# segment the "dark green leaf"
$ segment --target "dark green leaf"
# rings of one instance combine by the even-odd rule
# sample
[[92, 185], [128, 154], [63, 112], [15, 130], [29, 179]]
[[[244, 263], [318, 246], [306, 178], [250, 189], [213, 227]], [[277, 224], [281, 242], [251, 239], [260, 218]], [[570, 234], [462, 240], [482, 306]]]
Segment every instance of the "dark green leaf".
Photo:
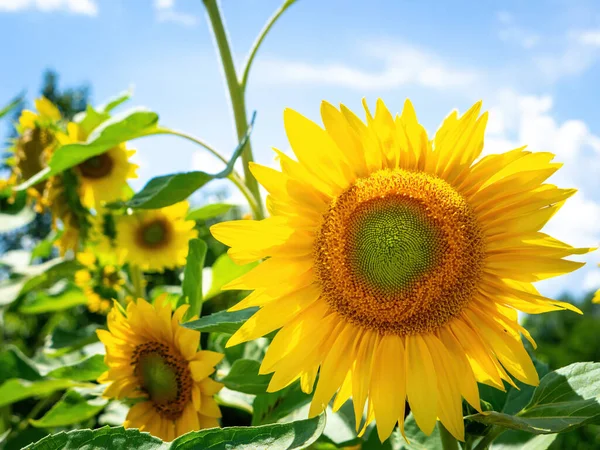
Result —
[[257, 306], [240, 311], [232, 312], [223, 311], [202, 317], [197, 320], [182, 324], [187, 328], [202, 332], [219, 332], [233, 334], [242, 326], [245, 321], [258, 311]]
[[50, 312], [60, 311], [84, 304], [88, 301], [85, 295], [80, 289], [73, 287], [68, 287], [68, 288], [59, 293], [54, 295], [50, 295], [42, 291], [35, 294], [32, 298], [28, 298], [18, 310], [23, 314], [40, 314]]
[[586, 424], [600, 423], [600, 363], [576, 363], [550, 373], [541, 379], [539, 386], [535, 390], [531, 401], [522, 411], [515, 415], [492, 411], [473, 415], [466, 418], [490, 425], [495, 425], [506, 428], [525, 431], [536, 434], [549, 434], [569, 431]]
[[189, 433], [173, 441], [169, 448], [173, 450], [190, 450], [194, 449], [213, 450], [226, 450], [230, 449], [245, 450], [267, 449], [272, 450], [285, 450], [302, 449], [307, 447], [318, 439], [325, 426], [325, 414], [315, 418], [293, 422], [252, 427], [243, 427], [215, 428]]
[[78, 381], [86, 381], [95, 380], [108, 369], [104, 362], [104, 355], [93, 355], [74, 364], [57, 368], [48, 373], [46, 377], [53, 378], [66, 379]]
[[91, 395], [83, 390], [68, 390], [60, 400], [41, 418], [37, 420], [29, 420], [33, 426], [40, 428], [61, 427], [82, 422], [95, 416], [104, 408], [108, 401], [95, 395]]
[[235, 162], [242, 152], [252, 130], [255, 114], [253, 114], [250, 124], [248, 125], [247, 132], [235, 150], [225, 169], [217, 174], [210, 174], [200, 171], [173, 174], [157, 177], [152, 179], [145, 185], [141, 191], [136, 194], [129, 200], [125, 202], [118, 202], [108, 205], [112, 207], [120, 208], [124, 207], [138, 209], [155, 209], [165, 207], [187, 199], [189, 196], [208, 182], [214, 179], [226, 178], [233, 170]]
[[64, 379], [44, 379], [36, 381], [31, 381], [19, 379], [9, 379], [0, 386], [0, 407], [17, 402], [26, 398], [33, 397], [42, 397], [50, 394], [56, 391], [79, 386], [87, 386], [85, 384]]
[[16, 190], [23, 190], [76, 165], [92, 157], [103, 153], [111, 148], [124, 142], [151, 134], [158, 121], [158, 115], [154, 112], [138, 109], [133, 109], [113, 117], [105, 121], [92, 132], [85, 143], [74, 143], [61, 146], [55, 151], [49, 163], [49, 167], [39, 172], [21, 185], [17, 186]]
[[260, 362], [253, 360], [241, 359], [234, 362], [228, 374], [223, 378], [219, 380], [229, 389], [249, 394], [259, 395], [265, 393], [271, 379], [271, 375], [259, 375]]
[[125, 429], [121, 427], [112, 428], [110, 427], [103, 427], [103, 428], [92, 430], [87, 429], [62, 432], [52, 435], [46, 437], [28, 447], [28, 450], [73, 450], [77, 449], [104, 450], [127, 449], [152, 450], [166, 450], [170, 447], [159, 439], [136, 429]]
[[184, 277], [182, 285], [182, 291], [188, 302], [190, 307], [186, 315], [186, 319], [194, 316], [199, 316], [202, 308], [203, 295], [202, 294], [202, 274], [207, 248], [206, 243], [200, 239], [193, 239], [189, 241], [189, 248], [186, 265], [184, 271]]
[[100, 327], [95, 324], [90, 324], [90, 325], [72, 330], [66, 331], [61, 328], [56, 328], [48, 338], [46, 344], [45, 351], [53, 355], [54, 356], [71, 352], [84, 346], [98, 341], [96, 330]]
[[17, 378], [32, 381], [42, 378], [34, 363], [30, 360], [18, 349], [12, 346], [9, 346], [0, 352], [0, 383], [12, 378]]
[[274, 393], [269, 393], [257, 395], [253, 403], [254, 414], [252, 420], [252, 425], [260, 425], [274, 423], [281, 419], [290, 415], [309, 403], [312, 397], [302, 391], [299, 382], [296, 382], [284, 389]]
[[258, 263], [255, 262], [243, 265], [238, 265], [225, 253], [217, 258], [211, 269], [212, 273], [212, 279], [211, 286], [205, 297], [205, 301], [217, 295], [222, 292], [222, 287], [226, 284], [240, 277], [255, 267]]
[[188, 220], [205, 220], [213, 218], [219, 216], [223, 215], [235, 206], [231, 204], [221, 203], [216, 203], [214, 204], [209, 204], [193, 210], [189, 212], [186, 218]]

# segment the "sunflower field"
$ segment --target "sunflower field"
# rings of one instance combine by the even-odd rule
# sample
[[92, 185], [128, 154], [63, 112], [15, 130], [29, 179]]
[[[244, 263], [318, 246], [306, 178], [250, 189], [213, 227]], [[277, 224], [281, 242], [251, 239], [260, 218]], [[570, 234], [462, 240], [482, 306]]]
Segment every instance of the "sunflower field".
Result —
[[[313, 108], [321, 114], [318, 124], [291, 107], [282, 111], [288, 149], [273, 149], [273, 165], [256, 164], [251, 141], [262, 112], [247, 108], [246, 89], [255, 56], [281, 16], [293, 15], [294, 0], [285, 0], [256, 38], [243, 65], [236, 64], [218, 0], [202, 0], [228, 95], [222, 99], [233, 114], [236, 148], [215, 148], [193, 133], [165, 126], [157, 112], [138, 105], [130, 90], [101, 103], [91, 102], [85, 90], [58, 91], [54, 73], [47, 73], [44, 91], [28, 104], [22, 94], [1, 100], [0, 117], [11, 131], [3, 142], [0, 200], [0, 449], [256, 449], [371, 450], [600, 449], [600, 305], [600, 290], [582, 299], [546, 297], [534, 283], [576, 271], [585, 264], [576, 258], [596, 250], [596, 241], [580, 248], [542, 231], [576, 190], [546, 180], [563, 169], [552, 153], [523, 146], [490, 153], [484, 143], [488, 114], [479, 101], [465, 111], [448, 113], [435, 133], [427, 133], [410, 99], [399, 105], [363, 99], [361, 111], [324, 101]], [[138, 177], [136, 141], [162, 137], [195, 146], [218, 161], [220, 170], [181, 170], [154, 177], [137, 191], [129, 184]], [[239, 204], [202, 195], [217, 179], [244, 201]]]

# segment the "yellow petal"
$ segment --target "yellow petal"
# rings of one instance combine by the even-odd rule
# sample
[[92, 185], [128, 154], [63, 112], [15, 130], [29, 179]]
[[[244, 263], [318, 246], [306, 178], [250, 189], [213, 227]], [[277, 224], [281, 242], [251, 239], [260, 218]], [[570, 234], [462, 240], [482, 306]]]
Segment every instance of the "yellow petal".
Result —
[[431, 355], [423, 338], [419, 335], [411, 335], [406, 337], [406, 365], [407, 369], [406, 378], [406, 387], [408, 400], [416, 422], [420, 429], [427, 435], [431, 434], [436, 424], [438, 395], [437, 388], [437, 377], [434, 364]]

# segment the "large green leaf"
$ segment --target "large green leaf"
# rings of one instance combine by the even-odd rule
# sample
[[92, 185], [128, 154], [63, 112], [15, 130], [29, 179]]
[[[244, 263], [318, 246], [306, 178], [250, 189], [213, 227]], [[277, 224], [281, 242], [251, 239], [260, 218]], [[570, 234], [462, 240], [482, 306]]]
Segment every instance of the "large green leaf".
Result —
[[259, 375], [260, 362], [247, 359], [241, 359], [234, 362], [228, 374], [223, 378], [219, 380], [229, 389], [249, 394], [257, 395], [265, 393], [271, 379], [271, 375]]
[[240, 277], [258, 265], [256, 262], [249, 263], [244, 265], [239, 265], [234, 262], [227, 253], [225, 253], [218, 257], [211, 268], [212, 278], [211, 286], [205, 297], [205, 301], [217, 295], [222, 292], [222, 287], [226, 284]]
[[112, 428], [106, 427], [93, 430], [76, 430], [68, 432], [62, 432], [45, 437], [27, 449], [32, 450], [50, 450], [86, 448], [98, 450], [128, 449], [151, 450], [191, 450], [195, 449], [210, 450], [255, 450], [259, 449], [280, 450], [291, 450], [307, 448], [319, 437], [325, 427], [325, 415], [316, 418], [287, 423], [268, 425], [257, 427], [242, 427], [214, 428], [191, 432], [176, 439], [170, 443], [165, 443], [147, 433], [142, 433], [135, 429], [125, 429], [121, 427]]
[[495, 425], [505, 428], [525, 431], [536, 434], [546, 434], [566, 432], [586, 424], [596, 423], [600, 425], [600, 363], [576, 363], [550, 373], [542, 378], [529, 403], [523, 410], [514, 415], [493, 411], [472, 415], [466, 418], [490, 425]]
[[225, 203], [213, 203], [215, 204], [210, 204], [191, 210], [186, 217], [187, 220], [205, 220], [220, 216], [226, 213], [234, 207], [234, 205]]
[[61, 427], [83, 422], [97, 415], [106, 405], [108, 401], [96, 395], [90, 394], [89, 390], [81, 389], [72, 389], [67, 391], [61, 399], [41, 418], [37, 420], [29, 420], [33, 426], [40, 428]]
[[544, 450], [548, 449], [558, 436], [558, 434], [551, 434], [533, 435], [524, 431], [508, 430], [495, 439], [491, 447], [491, 450]]
[[253, 407], [254, 413], [252, 419], [252, 425], [260, 425], [274, 423], [293, 414], [311, 401], [311, 395], [304, 393], [301, 389], [299, 381], [277, 392], [258, 395], [254, 398]]
[[112, 207], [121, 208], [123, 207], [138, 209], [153, 209], [162, 208], [184, 200], [211, 180], [225, 178], [232, 172], [236, 161], [241, 154], [248, 140], [253, 127], [254, 120], [256, 114], [253, 114], [250, 124], [248, 126], [246, 134], [241, 140], [224, 170], [216, 174], [209, 174], [205, 172], [199, 171], [171, 174], [153, 178], [143, 187], [143, 189], [126, 202], [116, 202], [108, 206]]
[[23, 314], [41, 314], [51, 312], [60, 311], [84, 304], [88, 301], [85, 295], [80, 289], [73, 287], [68, 287], [57, 294], [53, 295], [48, 294], [45, 292], [37, 292], [32, 298], [28, 298], [18, 310]]
[[69, 144], [59, 147], [54, 153], [47, 168], [39, 172], [28, 180], [16, 187], [17, 190], [23, 190], [67, 169], [75, 166], [92, 157], [100, 154], [121, 143], [151, 134], [156, 127], [158, 120], [158, 115], [153, 112], [141, 109], [133, 109], [117, 115], [103, 122], [91, 133], [86, 142]]
[[325, 414], [315, 418], [286, 423], [267, 425], [256, 427], [245, 427], [215, 428], [189, 433], [173, 441], [169, 449], [174, 450], [202, 449], [211, 450], [226, 450], [230, 449], [245, 450], [267, 449], [272, 450], [284, 450], [303, 449], [315, 442], [322, 433], [325, 426]]
[[184, 323], [183, 326], [201, 332], [219, 332], [231, 334], [235, 333], [243, 324], [247, 320], [258, 310], [257, 306], [234, 312], [221, 311], [190, 322]]
[[104, 355], [93, 355], [76, 363], [56, 368], [47, 374], [47, 377], [53, 378], [74, 380], [79, 381], [88, 381], [95, 380], [108, 369], [104, 362]]
[[0, 386], [0, 407], [17, 402], [26, 398], [35, 397], [43, 397], [56, 391], [79, 386], [88, 386], [90, 385], [65, 379], [43, 379], [35, 381], [31, 381], [20, 379], [9, 379]]
[[201, 313], [203, 299], [202, 290], [202, 274], [207, 248], [206, 243], [200, 239], [193, 239], [189, 241], [189, 248], [186, 265], [184, 271], [184, 277], [182, 285], [182, 292], [190, 307], [186, 315], [186, 319], [193, 316], [197, 316]]
[[40, 374], [34, 363], [25, 356], [18, 348], [9, 345], [4, 350], [0, 351], [0, 383], [12, 378], [18, 378], [31, 381], [38, 380], [42, 377]]

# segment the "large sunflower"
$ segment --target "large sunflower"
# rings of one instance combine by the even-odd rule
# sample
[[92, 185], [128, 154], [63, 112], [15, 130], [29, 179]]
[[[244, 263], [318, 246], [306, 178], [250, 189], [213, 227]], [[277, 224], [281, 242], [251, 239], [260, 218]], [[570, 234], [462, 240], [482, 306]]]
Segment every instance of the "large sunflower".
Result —
[[284, 114], [285, 130], [298, 162], [278, 151], [281, 172], [254, 163], [251, 171], [270, 194], [266, 201], [272, 217], [259, 221], [234, 221], [215, 225], [210, 229], [217, 239], [230, 246], [229, 255], [239, 264], [269, 258], [225, 288], [255, 290], [234, 308], [261, 307], [228, 341], [229, 347], [278, 330], [261, 365], [261, 373], [274, 373], [268, 390], [278, 391], [299, 378], [304, 391], [311, 392], [318, 372], [319, 376], [310, 411], [312, 417], [323, 410], [337, 391], [334, 410], [352, 397], [358, 425], [368, 404], [362, 430], [375, 418], [381, 440], [388, 437], [398, 421], [402, 431], [406, 399], [420, 429], [429, 435], [439, 419], [457, 439], [464, 439], [461, 398], [480, 410], [477, 381], [503, 390], [503, 381], [514, 384], [512, 377], [531, 385], [539, 383], [536, 371], [520, 337], [532, 338], [518, 323], [517, 310], [533, 314], [577, 307], [541, 296], [531, 283], [578, 269], [583, 264], [562, 259], [569, 255], [585, 253], [589, 249], [576, 249], [539, 231], [574, 191], [543, 183], [560, 167], [549, 153], [533, 153], [522, 148], [476, 160], [481, 155], [487, 114], [480, 115], [480, 102], [463, 115], [449, 114], [431, 142], [408, 100], [401, 115], [394, 118], [379, 99], [374, 118], [366, 107], [366, 124], [344, 106], [339, 110], [324, 101], [321, 110], [325, 130], [289, 108]]
[[[119, 200], [127, 196], [127, 179], [137, 178], [136, 170], [138, 166], [128, 161], [130, 157], [135, 154], [135, 150], [128, 150], [125, 144], [120, 144], [98, 155], [93, 156], [79, 164], [74, 169], [78, 176], [83, 205], [92, 208], [98, 208], [102, 203]], [[60, 139], [62, 144], [84, 141], [87, 137], [78, 124], [72, 122], [68, 124], [68, 134]]]
[[189, 206], [187, 202], [181, 202], [165, 208], [154, 210], [137, 211], [131, 215], [118, 218], [116, 224], [117, 233], [116, 240], [116, 247], [123, 252], [124, 259], [128, 262], [138, 266], [145, 270], [158, 271], [169, 268], [185, 265], [188, 249], [189, 240], [197, 237], [197, 232], [194, 228], [196, 222], [185, 219]]
[[180, 326], [180, 322], [188, 306], [179, 307], [172, 316], [170, 303], [157, 298], [155, 307], [142, 299], [129, 303], [125, 315], [119, 307], [114, 307], [109, 314], [107, 322], [109, 331], [101, 330], [97, 332], [100, 339], [106, 346], [105, 362], [110, 369], [97, 380], [101, 383], [110, 383], [103, 395], [108, 398], [126, 399], [139, 399], [130, 410], [124, 424], [125, 428], [139, 428], [167, 441], [193, 430], [220, 426], [217, 419], [222, 415], [213, 397], [223, 385], [209, 378], [222, 358], [222, 354], [210, 351], [198, 351], [200, 333]]

